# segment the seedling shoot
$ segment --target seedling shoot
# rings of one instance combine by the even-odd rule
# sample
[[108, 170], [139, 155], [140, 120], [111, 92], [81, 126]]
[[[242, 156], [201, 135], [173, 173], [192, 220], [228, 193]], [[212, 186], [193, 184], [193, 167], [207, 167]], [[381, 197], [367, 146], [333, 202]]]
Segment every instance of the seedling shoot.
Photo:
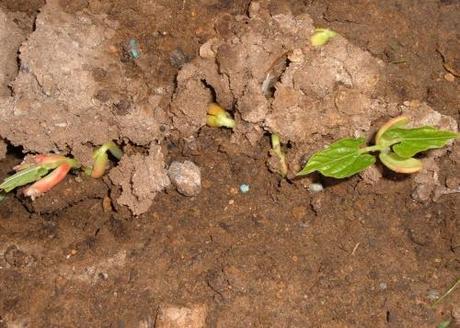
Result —
[[41, 154], [33, 157], [33, 163], [22, 163], [14, 168], [16, 172], [15, 174], [5, 179], [3, 183], [0, 186], [0, 190], [7, 193], [18, 187], [26, 185], [35, 182], [34, 184], [29, 187], [24, 191], [24, 195], [31, 197], [32, 199], [43, 194], [51, 189], [63, 180], [70, 170], [80, 168], [80, 163], [76, 160], [61, 155], [51, 154], [45, 155]]
[[451, 140], [456, 138], [460, 135], [456, 132], [440, 130], [429, 126], [414, 128], [407, 128], [408, 118], [401, 116], [389, 121], [381, 127], [376, 136], [375, 145], [365, 147], [365, 138], [345, 138], [337, 141], [329, 146], [325, 149], [316, 153], [310, 158], [305, 166], [297, 175], [300, 176], [307, 175], [315, 171], [319, 171], [322, 175], [339, 179], [349, 177], [362, 171], [376, 162], [376, 156], [372, 153], [379, 153], [378, 157], [383, 164], [390, 169], [398, 173], [414, 173], [420, 171], [423, 167], [422, 161], [413, 157], [419, 153], [431, 149], [442, 148]]
[[235, 121], [227, 111], [217, 104], [216, 103], [212, 103], [208, 105], [207, 114], [207, 125], [211, 127], [222, 127], [231, 128], [231, 129], [235, 127]]

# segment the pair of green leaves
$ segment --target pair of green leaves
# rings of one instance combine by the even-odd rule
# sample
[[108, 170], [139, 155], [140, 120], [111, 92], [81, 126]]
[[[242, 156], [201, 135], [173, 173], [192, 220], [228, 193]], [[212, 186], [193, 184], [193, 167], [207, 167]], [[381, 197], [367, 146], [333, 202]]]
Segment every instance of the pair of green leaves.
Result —
[[297, 174], [300, 176], [309, 174], [315, 171], [318, 171], [325, 176], [336, 178], [345, 178], [360, 172], [375, 163], [376, 159], [370, 152], [379, 152], [379, 158], [382, 163], [393, 171], [400, 173], [413, 173], [418, 171], [423, 168], [421, 160], [413, 158], [413, 156], [426, 150], [440, 148], [446, 145], [450, 140], [458, 137], [458, 133], [440, 130], [429, 126], [409, 129], [404, 127], [408, 122], [407, 117], [398, 117], [386, 123], [378, 132], [376, 138], [376, 145], [362, 148], [365, 144], [365, 138], [348, 138], [342, 139], [332, 144], [325, 149], [314, 154], [309, 160], [304, 168]]

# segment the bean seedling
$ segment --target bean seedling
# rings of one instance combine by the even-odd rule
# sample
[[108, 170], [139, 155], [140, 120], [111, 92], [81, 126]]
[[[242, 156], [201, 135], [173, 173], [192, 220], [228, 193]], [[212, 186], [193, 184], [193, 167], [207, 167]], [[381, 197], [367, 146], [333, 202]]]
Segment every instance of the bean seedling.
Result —
[[105, 172], [108, 162], [109, 158], [108, 157], [108, 151], [118, 160], [120, 160], [123, 154], [122, 150], [112, 141], [104, 144], [93, 153], [93, 159], [94, 163], [92, 167], [85, 168], [85, 173], [90, 176], [94, 178], [98, 178], [102, 177]]
[[0, 183], [0, 189], [5, 193], [7, 193], [18, 187], [31, 183], [35, 182], [24, 191], [24, 195], [31, 197], [32, 199], [48, 191], [64, 179], [70, 170], [80, 168], [80, 163], [76, 160], [61, 155], [51, 154], [44, 155], [42, 154], [33, 157], [33, 163], [23, 163], [13, 168], [16, 172], [15, 174], [5, 179], [1, 185]]
[[[31, 161], [27, 160], [13, 168], [17, 172], [4, 180], [0, 187], [0, 201], [4, 199], [5, 194], [19, 187], [32, 183], [32, 185], [25, 189], [24, 195], [33, 199], [45, 193], [61, 182], [72, 169], [80, 169], [81, 165], [78, 160], [69, 158], [58, 154], [40, 154], [32, 157]], [[100, 178], [105, 172], [108, 161], [108, 156], [107, 152], [110, 152], [115, 158], [119, 160], [123, 154], [122, 150], [113, 142], [107, 142], [99, 148], [93, 154], [93, 166], [83, 168], [85, 173], [94, 178]]]
[[271, 140], [272, 148], [270, 152], [271, 156], [276, 156], [278, 159], [278, 164], [277, 173], [281, 176], [285, 178], [288, 172], [288, 167], [286, 161], [285, 153], [283, 151], [281, 147], [281, 143], [279, 135], [275, 133], [274, 132], [271, 136]]
[[216, 103], [212, 103], [208, 105], [207, 114], [207, 125], [211, 127], [224, 127], [231, 128], [231, 129], [235, 127], [235, 121], [227, 111], [217, 104]]
[[376, 136], [374, 146], [362, 147], [365, 143], [365, 138], [345, 138], [337, 141], [329, 146], [325, 149], [316, 153], [310, 158], [305, 166], [297, 175], [300, 176], [307, 175], [315, 171], [319, 171], [322, 175], [339, 179], [349, 177], [362, 171], [376, 162], [376, 157], [368, 153], [379, 152], [379, 159], [385, 166], [394, 171], [400, 173], [416, 173], [424, 167], [420, 160], [413, 157], [417, 154], [426, 150], [440, 148], [444, 146], [452, 139], [458, 138], [459, 134], [454, 132], [441, 130], [428, 126], [413, 128], [406, 128], [409, 119], [403, 116], [399, 116], [389, 121], [381, 127]]

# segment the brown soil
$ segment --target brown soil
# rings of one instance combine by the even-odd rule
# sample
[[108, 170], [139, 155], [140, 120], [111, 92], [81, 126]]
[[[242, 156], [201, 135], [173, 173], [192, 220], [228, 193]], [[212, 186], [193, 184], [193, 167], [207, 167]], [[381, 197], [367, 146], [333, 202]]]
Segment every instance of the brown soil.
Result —
[[[419, 203], [411, 200], [412, 185], [410, 179], [385, 172], [383, 178], [373, 187], [356, 177], [340, 182], [323, 179], [324, 191], [313, 195], [305, 188], [306, 180], [282, 181], [266, 167], [270, 140], [265, 137], [248, 153], [230, 142], [230, 131], [206, 128], [201, 129], [194, 147], [170, 137], [167, 143], [167, 160], [191, 160], [201, 168], [202, 190], [198, 197], [186, 198], [170, 188], [158, 194], [148, 212], [134, 219], [125, 209], [111, 203], [105, 181], [82, 181], [74, 176], [34, 203], [26, 202], [21, 195], [8, 197], [0, 206], [0, 327], [153, 327], [159, 307], [166, 305], [185, 306], [206, 305], [208, 327], [432, 327], [460, 312], [460, 291], [455, 292], [435, 308], [431, 307], [434, 296], [443, 294], [460, 276], [460, 226], [458, 194], [443, 195], [437, 202]], [[460, 5], [455, 1], [302, 1], [273, 1], [273, 10], [285, 11], [288, 7], [294, 14], [309, 13], [317, 25], [330, 27], [358, 46], [384, 61], [386, 80], [381, 93], [397, 102], [415, 99], [426, 102], [434, 109], [459, 121], [460, 109], [458, 75], [460, 68], [458, 44]], [[250, 1], [189, 0], [157, 1], [152, 11], [147, 10], [152, 1], [64, 0], [60, 2], [71, 15], [83, 9], [105, 14], [121, 23], [117, 37], [121, 44], [131, 37], [137, 37], [146, 53], [141, 68], [132, 64], [131, 73], [146, 82], [175, 84], [174, 79], [181, 65], [196, 57], [200, 46], [215, 34], [213, 23], [228, 21], [230, 16], [246, 15]], [[0, 0], [0, 6], [29, 34], [28, 25], [43, 1], [20, 1]], [[450, 155], [438, 159], [442, 182], [460, 176], [460, 148], [457, 143]], [[19, 159], [11, 155], [0, 164], [0, 176], [5, 176]], [[244, 195], [238, 190], [241, 183], [250, 184], [250, 191]]]

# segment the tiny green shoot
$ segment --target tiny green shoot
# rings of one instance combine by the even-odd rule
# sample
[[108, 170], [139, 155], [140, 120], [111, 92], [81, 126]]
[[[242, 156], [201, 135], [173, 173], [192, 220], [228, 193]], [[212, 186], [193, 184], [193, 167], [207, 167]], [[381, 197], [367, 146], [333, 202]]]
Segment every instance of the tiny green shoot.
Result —
[[276, 172], [282, 176], [282, 177], [286, 177], [287, 173], [288, 173], [288, 169], [286, 161], [285, 154], [282, 149], [281, 147], [281, 143], [279, 135], [275, 133], [274, 132], [271, 136], [271, 142], [272, 148], [270, 153], [278, 158], [278, 172]]
[[99, 178], [103, 176], [105, 172], [108, 162], [109, 158], [108, 157], [108, 151], [118, 160], [120, 160], [123, 154], [122, 150], [112, 141], [104, 144], [99, 148], [95, 150], [92, 157], [94, 162], [93, 166], [85, 168], [85, 173], [90, 176], [94, 178]]
[[362, 171], [376, 162], [376, 157], [370, 153], [374, 153], [379, 152], [379, 158], [382, 163], [390, 169], [398, 173], [414, 173], [420, 171], [423, 167], [423, 163], [418, 159], [412, 157], [421, 152], [432, 149], [440, 148], [446, 145], [450, 140], [458, 138], [459, 134], [455, 132], [441, 130], [428, 126], [413, 128], [405, 128], [408, 122], [408, 118], [401, 116], [389, 121], [381, 127], [376, 136], [375, 141], [376, 145], [365, 147], [365, 138], [346, 138], [338, 140], [323, 150], [316, 153], [310, 158], [305, 166], [297, 175], [302, 176], [317, 171], [326, 176], [340, 179], [349, 177]]
[[329, 40], [337, 35], [337, 33], [329, 29], [323, 28], [316, 28], [313, 34], [310, 39], [312, 46], [317, 47], [325, 45]]
[[231, 129], [235, 127], [235, 121], [227, 111], [217, 104], [215, 103], [211, 103], [208, 105], [207, 114], [207, 125], [211, 127], [222, 127], [231, 128]]

